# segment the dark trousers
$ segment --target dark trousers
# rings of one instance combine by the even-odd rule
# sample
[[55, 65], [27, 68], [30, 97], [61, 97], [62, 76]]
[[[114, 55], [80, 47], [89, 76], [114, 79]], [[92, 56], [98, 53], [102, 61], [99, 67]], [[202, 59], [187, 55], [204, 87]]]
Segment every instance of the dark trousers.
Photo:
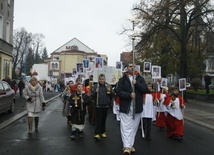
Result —
[[21, 98], [23, 95], [23, 89], [21, 88], [19, 88], [19, 93]]
[[207, 84], [205, 84], [206, 94], [209, 94], [209, 85]]
[[94, 124], [95, 124], [95, 104], [96, 103], [92, 102], [88, 105], [88, 113], [89, 119], [89, 123]]
[[106, 120], [108, 112], [109, 107], [108, 109], [108, 107], [103, 108], [97, 107], [95, 109], [96, 120], [95, 120], [96, 122], [95, 135], [100, 134], [102, 134], [106, 132]]
[[143, 118], [143, 127], [145, 135], [145, 136], [147, 139], [152, 137], [150, 136], [151, 134], [151, 130], [152, 118]]

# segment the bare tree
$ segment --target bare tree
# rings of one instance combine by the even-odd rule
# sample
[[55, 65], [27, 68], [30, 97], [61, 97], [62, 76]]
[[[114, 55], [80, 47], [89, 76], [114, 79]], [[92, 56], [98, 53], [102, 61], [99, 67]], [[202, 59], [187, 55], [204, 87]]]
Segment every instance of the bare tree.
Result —
[[[29, 33], [24, 29], [26, 28], [21, 28], [14, 31], [14, 36], [13, 41], [14, 45], [13, 56], [13, 67], [12, 71], [13, 75], [13, 78], [16, 78], [15, 70], [18, 69], [16, 68], [20, 69], [20, 74], [24, 72], [25, 73], [29, 73], [31, 68], [34, 63], [40, 63], [42, 62], [41, 55], [43, 51], [44, 47], [42, 40], [45, 37], [43, 36], [45, 35], [36, 33], [36, 34]], [[30, 61], [25, 61], [28, 60]], [[20, 76], [22, 75], [17, 75]]]
[[25, 61], [25, 56], [27, 55], [28, 49], [32, 41], [32, 34], [27, 32], [25, 29], [26, 28], [22, 28], [14, 31], [13, 40], [14, 49], [13, 50], [13, 65], [12, 72], [13, 78], [17, 78], [15, 76], [15, 71], [18, 67], [20, 69], [20, 73], [22, 73], [24, 68], [23, 69], [23, 64]]
[[44, 44], [42, 40], [45, 38], [43, 34], [42, 34], [37, 33], [33, 35], [33, 41], [32, 48], [34, 52], [35, 57], [33, 58], [35, 58], [34, 63], [35, 63], [37, 64], [42, 62], [41, 54], [42, 54], [44, 46]]

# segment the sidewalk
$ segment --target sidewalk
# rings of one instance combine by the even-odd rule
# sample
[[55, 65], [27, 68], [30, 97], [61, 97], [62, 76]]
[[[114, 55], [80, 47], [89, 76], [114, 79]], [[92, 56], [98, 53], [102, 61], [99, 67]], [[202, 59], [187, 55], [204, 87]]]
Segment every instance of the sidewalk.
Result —
[[184, 112], [184, 118], [189, 121], [193, 122], [210, 129], [214, 130], [214, 103], [207, 102], [196, 100], [192, 100], [188, 99], [188, 103], [186, 104], [186, 108]]
[[[14, 116], [7, 120], [1, 123], [0, 124], [0, 130], [4, 128], [17, 120], [27, 114], [27, 110], [26, 112], [25, 108], [26, 110], [25, 105], [26, 100], [23, 98], [21, 98], [17, 96], [15, 106], [15, 110], [20, 112], [18, 113]], [[54, 99], [60, 96], [62, 94], [60, 93], [54, 93], [50, 92], [48, 93], [44, 93], [44, 96], [46, 101], [46, 105], [48, 105], [48, 101], [49, 102]]]

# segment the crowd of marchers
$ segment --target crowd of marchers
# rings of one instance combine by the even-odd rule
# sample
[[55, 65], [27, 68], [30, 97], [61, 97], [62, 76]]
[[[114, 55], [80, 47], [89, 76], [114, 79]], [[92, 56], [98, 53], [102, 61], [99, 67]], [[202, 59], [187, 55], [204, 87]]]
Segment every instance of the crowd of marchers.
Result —
[[126, 71], [119, 80], [114, 88], [107, 83], [106, 82], [105, 75], [100, 74], [98, 78], [98, 82], [94, 84], [93, 75], [83, 82], [81, 77], [78, 77], [75, 82], [69, 81], [63, 95], [63, 99], [64, 105], [62, 113], [67, 120], [67, 124], [71, 125], [71, 134], [70, 136], [73, 141], [84, 136], [85, 118], [86, 114], [88, 114], [88, 119], [89, 123], [95, 126], [94, 135], [95, 140], [99, 141], [103, 138], [107, 138], [106, 123], [109, 108], [112, 107], [113, 111], [116, 116], [116, 120], [120, 122], [120, 129], [123, 146], [123, 155], [130, 155], [136, 151], [134, 145], [136, 134], [139, 128], [143, 131], [141, 136], [149, 142], [152, 138], [151, 128], [153, 123], [158, 129], [166, 131], [167, 137], [180, 141], [183, 141], [184, 125], [184, 116], [185, 102], [180, 94], [178, 87], [174, 87], [173, 91], [170, 94], [167, 87], [161, 87], [159, 83], [146, 83], [143, 77], [134, 69], [134, 65], [132, 63], [128, 63], [126, 67]]
[[[114, 87], [110, 85], [106, 82], [106, 78], [104, 74], [100, 74], [96, 83], [93, 80], [93, 74], [87, 79], [83, 81], [81, 75], [77, 77], [75, 81], [69, 81], [66, 86], [61, 87], [63, 104], [62, 115], [67, 119], [67, 123], [70, 127], [71, 131], [70, 138], [73, 141], [84, 136], [84, 131], [86, 118], [86, 114], [88, 114], [88, 120], [91, 125], [94, 125], [94, 140], [99, 141], [108, 137], [107, 133], [112, 131], [106, 131], [106, 124], [109, 108], [113, 108], [113, 111], [116, 116], [116, 120], [120, 122], [120, 130], [123, 147], [123, 155], [130, 155], [136, 151], [134, 145], [136, 134], [139, 128], [142, 130], [142, 137], [146, 139], [148, 142], [152, 140], [152, 123], [161, 130], [167, 131], [166, 132], [167, 137], [180, 141], [182, 141], [184, 136], [184, 111], [186, 103], [185, 102], [180, 94], [178, 87], [174, 87], [173, 92], [168, 94], [168, 87], [162, 87], [158, 82], [152, 83], [146, 83], [143, 77], [135, 69], [134, 64], [128, 63], [122, 76]], [[35, 124], [35, 132], [38, 132], [38, 128], [40, 112], [45, 110], [45, 102], [43, 92], [45, 91], [44, 87], [40, 84], [36, 77], [32, 77], [27, 85], [21, 78], [18, 84], [20, 96], [26, 98], [26, 106], [28, 114], [28, 134], [32, 134], [33, 130], [33, 121]]]

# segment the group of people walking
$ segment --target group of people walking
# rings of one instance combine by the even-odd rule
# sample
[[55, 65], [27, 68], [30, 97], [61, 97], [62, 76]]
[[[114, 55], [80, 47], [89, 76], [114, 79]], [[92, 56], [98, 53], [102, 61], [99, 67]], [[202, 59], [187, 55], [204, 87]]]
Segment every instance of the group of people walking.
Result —
[[71, 81], [69, 81], [68, 86], [65, 90], [64, 101], [63, 116], [67, 116], [67, 123], [71, 125], [71, 140], [76, 140], [77, 136], [82, 137], [85, 123], [85, 117], [88, 112], [89, 123], [95, 123], [94, 139], [99, 141], [102, 138], [107, 138], [106, 123], [109, 108], [111, 104], [111, 99], [113, 98], [118, 108], [117, 119], [120, 123], [120, 130], [123, 147], [123, 155], [129, 155], [136, 151], [134, 147], [135, 137], [140, 126], [143, 131], [142, 137], [151, 142], [151, 135], [152, 121], [155, 120], [155, 125], [161, 130], [166, 129], [166, 133], [167, 137], [175, 139], [179, 141], [183, 139], [184, 122], [183, 113], [185, 106], [185, 102], [179, 94], [179, 90], [176, 86], [171, 94], [168, 93], [167, 87], [162, 88], [157, 84], [155, 89], [153, 84], [145, 82], [144, 78], [134, 69], [134, 64], [128, 63], [126, 67], [126, 71], [119, 80], [114, 91], [113, 91], [111, 86], [106, 83], [105, 75], [101, 74], [98, 77], [98, 82], [94, 85], [93, 79], [88, 80], [86, 87], [81, 78], [77, 78], [75, 84]]
[[[117, 119], [120, 123], [120, 130], [123, 147], [123, 155], [129, 155], [136, 151], [134, 147], [135, 137], [140, 126], [143, 131], [142, 135], [146, 140], [151, 141], [151, 131], [152, 119], [156, 120], [156, 126], [162, 130], [166, 128], [166, 135], [169, 137], [180, 141], [183, 139], [184, 121], [183, 114], [185, 106], [185, 102], [179, 94], [179, 90], [176, 86], [171, 94], [168, 93], [167, 88], [154, 89], [152, 83], [146, 83], [143, 77], [134, 69], [135, 67], [133, 63], [128, 63], [126, 67], [126, 71], [119, 80], [113, 92], [112, 86], [106, 83], [106, 78], [104, 74], [99, 74], [97, 83], [94, 83], [92, 75], [87, 81], [82, 82], [82, 78], [78, 77], [75, 82], [69, 81], [63, 93], [63, 108], [62, 115], [67, 118], [67, 122], [71, 127], [71, 140], [75, 140], [77, 137], [84, 137], [85, 117], [88, 112], [89, 123], [95, 125], [94, 134], [94, 139], [98, 141], [102, 138], [107, 138], [106, 123], [107, 118], [112, 99], [114, 99], [117, 110]], [[31, 134], [33, 130], [33, 119], [35, 123], [35, 131], [38, 132], [39, 115], [41, 111], [45, 111], [45, 101], [42, 88], [37, 81], [36, 77], [32, 77], [29, 84], [25, 88], [23, 91], [23, 96], [26, 100], [26, 105], [28, 113], [28, 133]]]
[[135, 138], [137, 131], [139, 127], [143, 130], [142, 137], [151, 142], [151, 135], [152, 121], [154, 121], [156, 126], [162, 130], [166, 128], [166, 132], [167, 137], [175, 139], [179, 141], [183, 139], [184, 121], [183, 115], [183, 111], [185, 107], [185, 102], [179, 94], [179, 90], [176, 86], [171, 94], [168, 93], [167, 87], [161, 89], [158, 84], [146, 83], [143, 77], [137, 72], [133, 69], [134, 67], [132, 63], [128, 63], [126, 67], [127, 71], [119, 81], [117, 84], [115, 102], [114, 106], [118, 108], [114, 111], [120, 111], [115, 113], [117, 118], [120, 122], [120, 126], [121, 136], [123, 144], [123, 155], [129, 155], [136, 151], [134, 147]]
[[101, 137], [105, 138], [107, 137], [106, 130], [106, 120], [110, 104], [110, 100], [114, 94], [111, 87], [106, 82], [106, 78], [104, 74], [100, 74], [98, 78], [98, 80], [97, 84], [93, 85], [92, 76], [91, 76], [89, 81], [87, 83], [87, 87], [86, 85], [82, 83], [82, 77], [77, 77], [75, 85], [72, 80], [68, 82], [68, 85], [63, 96], [64, 105], [62, 114], [67, 117], [67, 123], [72, 126], [71, 127], [71, 139], [74, 140], [77, 138], [77, 134], [80, 138], [83, 137], [83, 132], [85, 124], [85, 117], [88, 112], [89, 118], [89, 123], [95, 125], [94, 138], [99, 141]]

